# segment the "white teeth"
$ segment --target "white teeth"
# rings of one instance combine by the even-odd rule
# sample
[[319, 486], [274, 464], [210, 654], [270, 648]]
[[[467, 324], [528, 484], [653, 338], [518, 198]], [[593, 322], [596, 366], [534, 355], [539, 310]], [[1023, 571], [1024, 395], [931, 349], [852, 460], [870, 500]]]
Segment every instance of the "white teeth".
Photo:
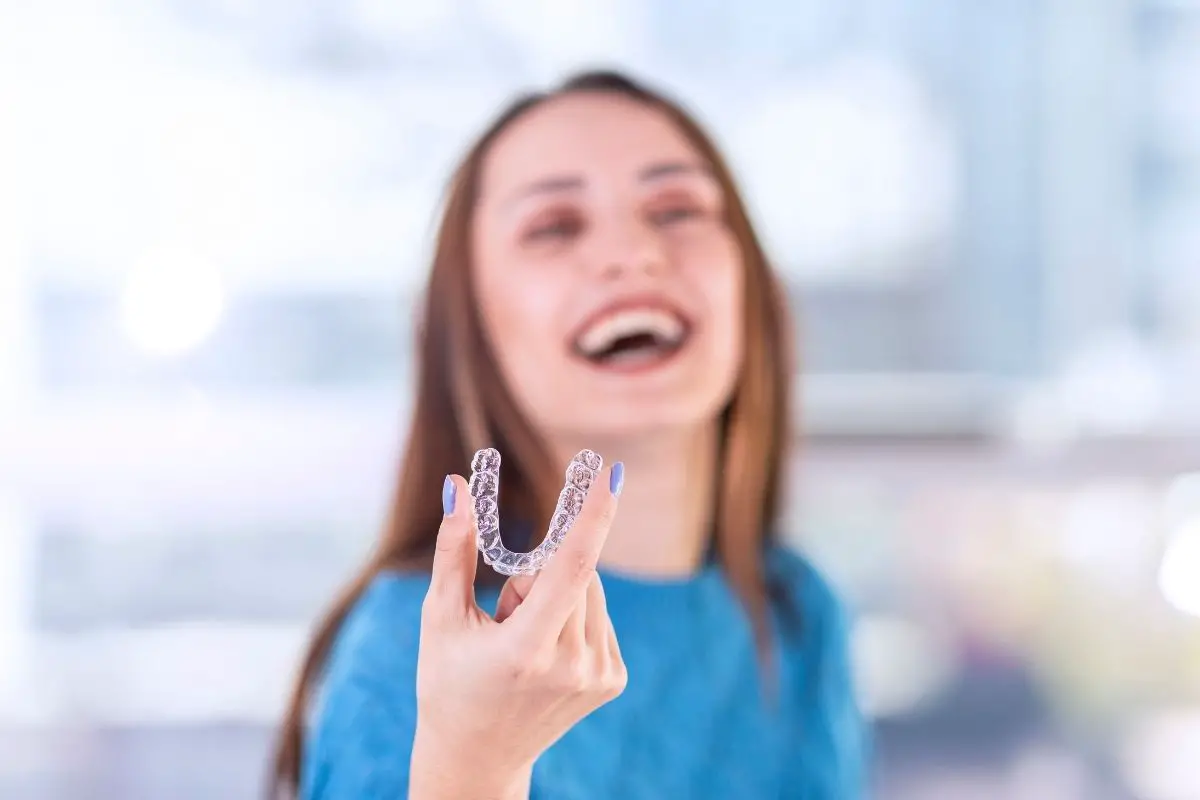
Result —
[[578, 349], [584, 354], [590, 356], [605, 352], [619, 339], [640, 334], [653, 336], [661, 343], [670, 345], [679, 344], [684, 334], [684, 324], [676, 315], [663, 310], [651, 308], [621, 310], [608, 315], [597, 321], [581, 334], [577, 342]]

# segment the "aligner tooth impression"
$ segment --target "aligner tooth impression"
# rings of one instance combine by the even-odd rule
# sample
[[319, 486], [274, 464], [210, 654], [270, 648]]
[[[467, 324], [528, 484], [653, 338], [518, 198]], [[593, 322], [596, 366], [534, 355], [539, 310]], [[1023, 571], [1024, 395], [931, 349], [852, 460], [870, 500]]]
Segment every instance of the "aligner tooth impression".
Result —
[[497, 572], [504, 575], [533, 574], [542, 568], [557, 549], [573, 525], [582, 508], [584, 499], [603, 465], [603, 458], [592, 450], [583, 450], [572, 459], [565, 471], [566, 484], [560, 495], [547, 535], [537, 547], [528, 553], [513, 552], [505, 547], [498, 534], [498, 501], [501, 455], [495, 448], [485, 448], [476, 452], [472, 460], [469, 488], [473, 501], [472, 506], [478, 532], [477, 545], [485, 561]]

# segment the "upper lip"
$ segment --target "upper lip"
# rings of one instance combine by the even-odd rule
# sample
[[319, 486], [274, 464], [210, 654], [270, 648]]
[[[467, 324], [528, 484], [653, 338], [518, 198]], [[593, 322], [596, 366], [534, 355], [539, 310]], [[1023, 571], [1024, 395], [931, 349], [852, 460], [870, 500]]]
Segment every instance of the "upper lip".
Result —
[[690, 316], [680, 304], [659, 293], [644, 293], [614, 299], [597, 308], [586, 316], [581, 323], [574, 328], [568, 340], [568, 345], [572, 350], [576, 350], [581, 337], [594, 325], [609, 315], [627, 310], [640, 309], [655, 309], [664, 311], [675, 316], [682, 322], [685, 330], [692, 330], [693, 322]]

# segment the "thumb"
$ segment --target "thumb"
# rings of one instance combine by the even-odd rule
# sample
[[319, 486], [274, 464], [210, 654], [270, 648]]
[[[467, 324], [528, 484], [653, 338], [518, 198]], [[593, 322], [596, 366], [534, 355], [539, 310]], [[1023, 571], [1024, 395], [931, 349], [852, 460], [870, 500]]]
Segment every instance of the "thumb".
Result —
[[477, 563], [476, 544], [473, 529], [470, 499], [466, 481], [459, 475], [447, 475], [442, 490], [443, 519], [438, 532], [433, 559], [430, 589], [426, 600], [427, 606], [453, 613], [465, 610], [474, 602], [474, 583]]
[[498, 599], [494, 617], [497, 622], [503, 622], [510, 617], [517, 607], [523, 602], [534, 582], [536, 575], [514, 575], [505, 582]]

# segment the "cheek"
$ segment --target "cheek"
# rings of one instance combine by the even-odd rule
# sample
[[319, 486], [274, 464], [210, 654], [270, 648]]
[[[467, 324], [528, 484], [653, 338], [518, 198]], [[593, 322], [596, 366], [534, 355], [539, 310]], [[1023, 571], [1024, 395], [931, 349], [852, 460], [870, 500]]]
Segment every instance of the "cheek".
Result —
[[704, 237], [699, 237], [687, 243], [681, 261], [687, 264], [692, 283], [702, 295], [714, 331], [719, 337], [735, 343], [740, 341], [743, 322], [743, 307], [745, 271], [740, 252], [731, 236], [723, 231]]
[[528, 279], [518, 270], [498, 271], [481, 271], [477, 281], [478, 300], [485, 331], [504, 377], [514, 393], [520, 396], [547, 374], [546, 365], [560, 354], [562, 335], [555, 323], [561, 302], [561, 293], [552, 281]]
[[706, 379], [711, 390], [719, 395], [721, 404], [727, 402], [736, 382], [743, 361], [745, 316], [744, 305], [745, 283], [745, 270], [740, 251], [729, 237], [712, 237], [693, 253], [689, 261], [692, 266], [692, 284], [702, 296], [706, 312], [705, 358], [709, 366]]
[[730, 268], [712, 281], [710, 298], [714, 308], [715, 326], [719, 339], [722, 344], [721, 354], [728, 369], [736, 372], [740, 365], [744, 343], [745, 314], [744, 309], [744, 269], [740, 263], [734, 263]]

